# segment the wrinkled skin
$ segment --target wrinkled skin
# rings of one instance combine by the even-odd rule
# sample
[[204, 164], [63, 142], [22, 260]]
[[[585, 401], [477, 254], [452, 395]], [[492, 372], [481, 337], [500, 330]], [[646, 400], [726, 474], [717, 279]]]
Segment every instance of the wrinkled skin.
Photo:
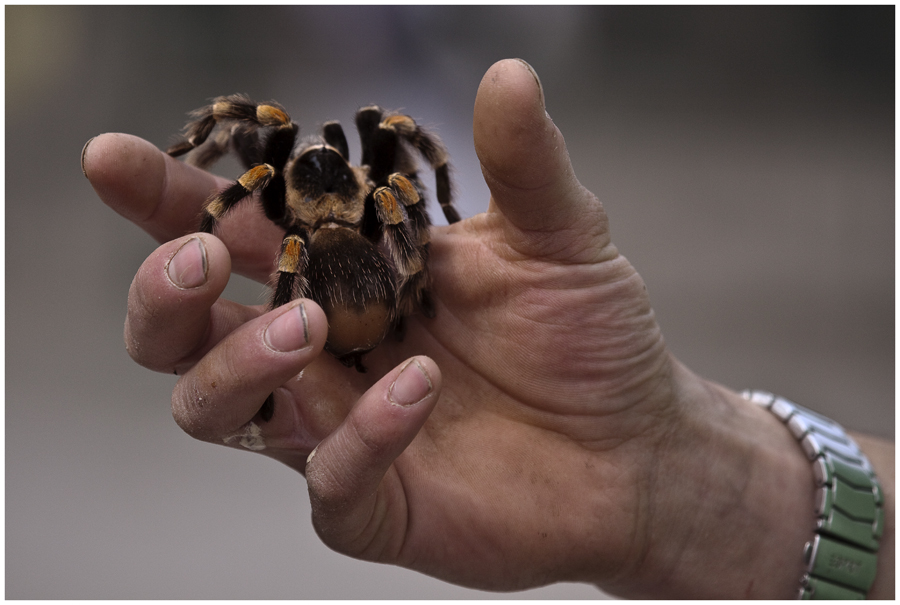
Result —
[[[410, 317], [402, 343], [389, 338], [366, 357], [367, 374], [358, 374], [322, 352], [328, 328], [322, 310], [311, 301], [298, 301], [270, 312], [218, 299], [232, 270], [266, 283], [282, 236], [251, 203], [224, 221], [217, 236], [191, 233], [193, 221], [207, 195], [225, 182], [164, 156], [150, 144], [127, 135], [102, 135], [88, 144], [83, 159], [85, 172], [101, 199], [163, 243], [142, 265], [131, 288], [125, 335], [128, 352], [143, 366], [180, 375], [171, 401], [176, 422], [195, 438], [258, 450], [306, 475], [316, 531], [328, 546], [350, 556], [405, 566], [458, 584], [493, 590], [517, 590], [559, 581], [588, 581], [625, 596], [792, 596], [796, 587], [811, 495], [802, 490], [779, 508], [755, 479], [771, 466], [800, 481], [810, 479], [808, 466], [780, 425], [727, 390], [694, 376], [668, 353], [640, 277], [612, 243], [603, 206], [575, 179], [562, 136], [544, 110], [543, 92], [535, 74], [524, 62], [509, 60], [496, 63], [483, 78], [475, 103], [474, 142], [491, 195], [487, 211], [449, 227], [434, 227], [431, 260], [436, 318]], [[276, 393], [273, 421], [265, 423], [255, 416], [267, 393]], [[777, 533], [778, 545], [755, 535]], [[759, 520], [764, 508], [780, 518]], [[729, 515], [751, 515], [753, 525]], [[802, 527], [785, 532], [778, 522]], [[736, 559], [762, 562], [740, 566]]]

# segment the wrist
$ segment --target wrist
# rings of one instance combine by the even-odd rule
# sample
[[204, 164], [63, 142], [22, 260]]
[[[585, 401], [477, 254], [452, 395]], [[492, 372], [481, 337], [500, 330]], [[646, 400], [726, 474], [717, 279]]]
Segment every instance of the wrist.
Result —
[[632, 596], [679, 598], [790, 598], [795, 596], [803, 568], [803, 546], [813, 537], [814, 519], [813, 473], [808, 461], [788, 431], [768, 412], [747, 401], [738, 394], [700, 378], [676, 363], [679, 388], [677, 402], [679, 417], [661, 448], [651, 494], [647, 557], [624, 592]]
[[864, 599], [874, 583], [878, 562], [884, 560], [878, 553], [885, 526], [885, 497], [871, 463], [855, 442], [838, 423], [788, 400], [763, 391], [744, 391], [743, 396], [769, 411], [783, 423], [797, 440], [811, 464], [815, 478], [816, 524], [815, 540], [807, 544], [804, 554], [805, 571], [797, 597], [804, 599]]

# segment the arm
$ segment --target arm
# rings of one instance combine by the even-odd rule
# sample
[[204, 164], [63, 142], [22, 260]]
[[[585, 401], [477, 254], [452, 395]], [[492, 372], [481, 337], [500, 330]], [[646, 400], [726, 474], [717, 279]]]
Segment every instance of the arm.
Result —
[[[681, 430], [662, 459], [670, 462], [659, 474], [663, 478], [655, 491], [661, 496], [655, 507], [660, 511], [653, 533], [663, 537], [667, 547], [659, 549], [659, 567], [648, 566], [649, 575], [638, 580], [638, 590], [625, 589], [629, 596], [691, 598], [794, 598], [804, 569], [803, 546], [814, 536], [814, 482], [810, 462], [786, 427], [771, 414], [732, 391], [704, 380], [698, 380], [698, 387], [684, 396], [695, 413], [688, 414], [690, 429]], [[893, 444], [855, 433], [854, 438], [869, 457], [882, 484], [885, 497], [885, 531], [879, 552], [879, 570], [869, 598], [894, 598], [893, 493]]]

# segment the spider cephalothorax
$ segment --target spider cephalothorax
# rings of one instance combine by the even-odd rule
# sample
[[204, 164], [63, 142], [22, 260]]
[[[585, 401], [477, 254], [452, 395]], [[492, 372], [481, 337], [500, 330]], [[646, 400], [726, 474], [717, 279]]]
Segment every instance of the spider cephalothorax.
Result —
[[321, 305], [330, 322], [326, 349], [348, 366], [364, 371], [361, 356], [376, 347], [404, 318], [417, 310], [433, 316], [427, 267], [430, 223], [417, 173], [416, 152], [435, 170], [437, 198], [449, 223], [460, 220], [452, 204], [446, 151], [438, 138], [420, 127], [409, 116], [390, 114], [373, 105], [359, 110], [355, 118], [363, 155], [359, 166], [350, 164], [347, 140], [339, 122], [326, 122], [321, 135], [297, 142], [298, 127], [276, 103], [256, 104], [240, 94], [216, 98], [213, 103], [194, 112], [185, 130], [186, 140], [167, 150], [174, 157], [190, 152], [187, 162], [205, 168], [233, 149], [247, 169], [238, 180], [206, 201], [199, 229], [211, 233], [233, 207], [256, 191], [266, 216], [285, 230], [271, 302], [273, 309], [298, 297], [309, 297]]

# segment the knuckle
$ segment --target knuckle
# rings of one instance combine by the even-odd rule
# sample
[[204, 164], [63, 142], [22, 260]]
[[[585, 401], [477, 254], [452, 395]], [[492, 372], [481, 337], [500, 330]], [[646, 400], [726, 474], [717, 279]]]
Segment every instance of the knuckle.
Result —
[[213, 403], [208, 394], [198, 389], [183, 377], [177, 384], [173, 392], [172, 403], [172, 415], [177, 425], [190, 436], [198, 440], [211, 441], [214, 437], [210, 429], [208, 420]]
[[153, 354], [155, 347], [146, 345], [148, 340], [152, 340], [152, 336], [155, 332], [162, 314], [161, 310], [146, 293], [144, 284], [140, 272], [135, 278], [129, 293], [124, 334], [126, 350], [132, 359], [140, 365], [156, 370], [162, 369], [160, 365]]
[[329, 464], [315, 464], [307, 467], [307, 477], [311, 496], [320, 513], [336, 514], [353, 504], [358, 496], [360, 486], [371, 481], [372, 469], [377, 466], [386, 450], [385, 445], [376, 439], [367, 431], [359, 427], [358, 423], [351, 421], [343, 432], [336, 435], [336, 441], [329, 446]]
[[258, 379], [258, 376], [254, 376], [246, 366], [248, 355], [252, 354], [255, 348], [246, 348], [245, 343], [235, 338], [226, 339], [221, 342], [214, 358], [210, 360], [216, 365], [215, 374], [222, 377], [227, 377], [228, 384], [231, 391], [238, 392], [250, 391], [254, 389], [254, 379]]
[[318, 465], [312, 469], [307, 468], [307, 479], [310, 501], [317, 532], [327, 544], [327, 537], [335, 532], [329, 530], [334, 526], [334, 520], [342, 518], [346, 512], [352, 508], [354, 501], [354, 493], [349, 482], [342, 480], [341, 474], [328, 465]]
[[126, 350], [133, 361], [146, 368], [157, 371], [171, 371], [165, 364], [160, 363], [154, 354], [154, 347], [146, 345], [146, 335], [142, 334], [140, 330], [135, 330], [133, 322], [127, 321], [125, 326], [124, 335], [124, 341]]
[[320, 513], [340, 509], [347, 501], [350, 495], [343, 482], [339, 481], [333, 471], [327, 467], [319, 467], [308, 477], [310, 492], [316, 508]]
[[369, 460], [379, 460], [385, 453], [389, 446], [373, 432], [370, 426], [356, 421], [355, 416], [351, 416], [347, 427], [353, 432], [353, 440], [357, 442], [362, 457]]
[[207, 341], [212, 326], [206, 316], [196, 317], [197, 307], [187, 305], [184, 297], [168, 296], [159, 288], [150, 271], [142, 268], [135, 277], [129, 290], [123, 336], [126, 351], [135, 363], [152, 370], [167, 373], [182, 373], [191, 367], [198, 360], [198, 352]]

